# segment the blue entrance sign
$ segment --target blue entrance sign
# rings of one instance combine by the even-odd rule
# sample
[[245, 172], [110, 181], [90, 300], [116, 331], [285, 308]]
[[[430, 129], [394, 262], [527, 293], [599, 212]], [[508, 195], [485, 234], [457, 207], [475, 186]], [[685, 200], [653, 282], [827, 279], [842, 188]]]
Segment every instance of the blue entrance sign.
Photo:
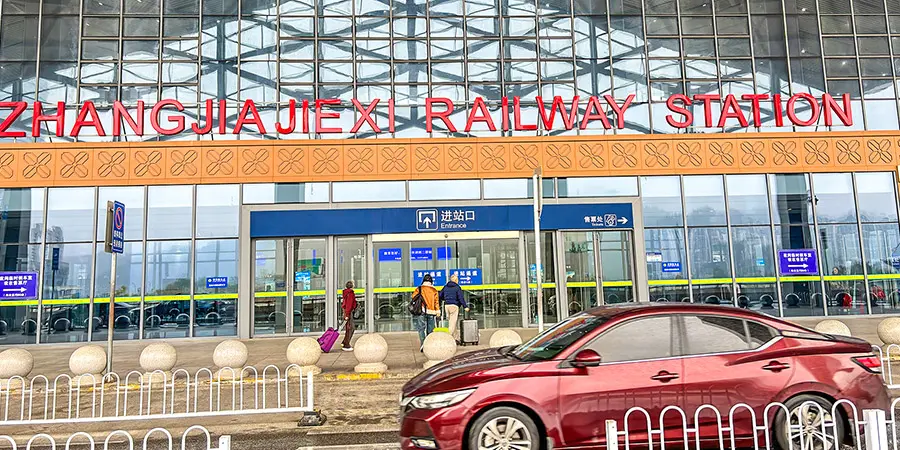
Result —
[[446, 283], [446, 279], [444, 270], [414, 270], [413, 273], [413, 281], [416, 286], [420, 286], [423, 282], [424, 276], [427, 274], [431, 274], [433, 281], [433, 285], [437, 287], [442, 286]]
[[[350, 235], [427, 232], [484, 231], [513, 231], [534, 230], [533, 207], [529, 205], [504, 205], [498, 206], [411, 208], [251, 211], [250, 233], [252, 238], [297, 236]], [[633, 212], [631, 203], [612, 203], [608, 204], [557, 204], [544, 206], [540, 227], [545, 230], [578, 230], [631, 229], [633, 225]]]
[[479, 285], [483, 284], [482, 270], [476, 268], [474, 269], [454, 269], [450, 270], [450, 274], [458, 276], [460, 285]]
[[437, 259], [440, 260], [447, 260], [452, 259], [452, 248], [450, 247], [439, 247], [437, 250]]
[[0, 300], [23, 300], [21, 299], [30, 300], [37, 299], [38, 282], [37, 284], [38, 277], [37, 273], [31, 272], [0, 272]]
[[228, 288], [228, 277], [206, 277], [206, 287], [209, 289], [213, 289]]
[[802, 249], [798, 250], [779, 250], [779, 270], [782, 275], [817, 275], [819, 271], [816, 251], [812, 249]]
[[661, 262], [661, 268], [663, 273], [674, 273], [681, 272], [681, 265], [680, 261], [671, 261], [667, 262]]
[[117, 201], [113, 203], [113, 216], [111, 250], [114, 253], [123, 253], [124, 247], [124, 235], [125, 205], [122, 203]]
[[378, 262], [402, 261], [402, 249], [398, 248], [386, 248], [382, 249], [379, 249], [378, 254]]
[[429, 261], [433, 259], [433, 248], [411, 248], [410, 255], [410, 259], [414, 261], [420, 261], [427, 260]]

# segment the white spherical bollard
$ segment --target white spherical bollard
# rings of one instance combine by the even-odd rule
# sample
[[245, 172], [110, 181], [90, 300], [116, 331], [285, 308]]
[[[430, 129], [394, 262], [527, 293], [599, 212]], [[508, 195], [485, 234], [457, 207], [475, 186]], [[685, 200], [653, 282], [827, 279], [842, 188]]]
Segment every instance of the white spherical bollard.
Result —
[[433, 332], [426, 337], [423, 347], [423, 351], [428, 361], [424, 364], [424, 368], [429, 368], [451, 358], [456, 354], [457, 348], [456, 341], [449, 333], [443, 332]]
[[24, 386], [26, 378], [31, 372], [34, 366], [34, 359], [31, 353], [23, 349], [13, 348], [0, 352], [0, 388], [7, 389], [16, 389]]
[[164, 382], [170, 379], [172, 374], [171, 372], [177, 361], [177, 351], [172, 345], [165, 343], [156, 343], [146, 346], [142, 351], [140, 357], [140, 366], [145, 371], [144, 380], [149, 381], [153, 383]]
[[387, 371], [387, 366], [382, 362], [386, 359], [388, 352], [388, 345], [385, 339], [379, 334], [365, 334], [360, 337], [355, 344], [353, 352], [355, 357], [359, 363], [354, 368], [355, 372], [360, 373], [383, 373]]
[[891, 317], [880, 322], [877, 328], [877, 335], [885, 345], [900, 344], [900, 318]]
[[69, 369], [75, 376], [72, 384], [82, 385], [101, 384], [103, 380], [103, 373], [107, 367], [107, 353], [102, 347], [95, 345], [87, 345], [79, 348], [74, 351], [70, 357], [69, 362]]
[[321, 347], [317, 341], [310, 337], [300, 337], [292, 341], [287, 348], [286, 353], [286, 357], [289, 363], [293, 366], [288, 372], [288, 376], [304, 376], [310, 373], [314, 375], [321, 373], [321, 369], [317, 365], [322, 353]]
[[841, 336], [852, 336], [848, 326], [838, 320], [828, 319], [820, 322], [815, 326], [814, 330], [820, 333]]
[[236, 340], [227, 340], [218, 344], [214, 351], [213, 358], [214, 365], [219, 368], [216, 376], [220, 379], [237, 379], [241, 378], [242, 371], [248, 359], [248, 350], [246, 346], [243, 342]]
[[491, 336], [489, 344], [491, 348], [496, 348], [513, 345], [519, 345], [523, 342], [521, 337], [515, 330], [507, 329], [501, 329], [494, 332]]

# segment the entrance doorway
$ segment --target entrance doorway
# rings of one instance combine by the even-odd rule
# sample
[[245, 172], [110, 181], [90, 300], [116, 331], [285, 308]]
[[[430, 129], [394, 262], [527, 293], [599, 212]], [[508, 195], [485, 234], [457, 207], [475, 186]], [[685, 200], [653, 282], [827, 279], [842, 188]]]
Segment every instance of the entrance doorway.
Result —
[[576, 231], [561, 232], [563, 245], [565, 267], [564, 271], [565, 279], [566, 315], [572, 315], [593, 307], [635, 301], [634, 278], [634, 258], [632, 232], [627, 230], [594, 232]]
[[472, 317], [478, 321], [480, 328], [520, 327], [522, 321], [519, 249], [519, 232], [514, 232], [445, 233], [440, 240], [433, 235], [373, 235], [374, 285], [374, 323], [376, 332], [413, 330], [414, 326], [406, 307], [415, 289], [427, 274], [433, 276], [435, 288], [442, 289], [453, 274], [457, 275]]
[[290, 335], [325, 331], [326, 266], [326, 238], [288, 238], [283, 239], [255, 240], [253, 244], [254, 265], [252, 269], [254, 281], [253, 302], [253, 335]]

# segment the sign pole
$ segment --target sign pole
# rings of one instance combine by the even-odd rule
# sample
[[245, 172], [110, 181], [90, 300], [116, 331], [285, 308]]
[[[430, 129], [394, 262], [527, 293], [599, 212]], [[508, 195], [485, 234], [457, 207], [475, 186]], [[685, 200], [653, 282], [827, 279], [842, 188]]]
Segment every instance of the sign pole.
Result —
[[536, 168], [533, 175], [534, 213], [535, 258], [536, 270], [536, 293], [537, 315], [537, 321], [539, 333], [544, 332], [544, 320], [543, 316], [544, 312], [542, 281], [542, 268], [541, 245], [540, 223], [541, 207], [541, 172], [540, 168]]
[[117, 256], [117, 252], [111, 252], [111, 259], [110, 286], [108, 317], [109, 322], [108, 326], [107, 349], [107, 373], [112, 373], [113, 350], [115, 317], [115, 298], [116, 276]]

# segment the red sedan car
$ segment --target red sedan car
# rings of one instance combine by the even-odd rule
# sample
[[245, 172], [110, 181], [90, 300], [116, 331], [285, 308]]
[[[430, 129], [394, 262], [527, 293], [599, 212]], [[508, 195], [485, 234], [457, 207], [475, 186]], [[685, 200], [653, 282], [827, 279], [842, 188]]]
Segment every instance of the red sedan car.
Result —
[[[832, 405], [843, 398], [853, 402], [859, 410], [869, 408], [889, 409], [889, 397], [880, 375], [881, 363], [864, 340], [825, 335], [767, 316], [736, 308], [682, 304], [636, 304], [597, 308], [570, 317], [523, 345], [463, 354], [423, 372], [403, 387], [401, 403], [401, 445], [403, 449], [537, 450], [548, 449], [605, 449], [605, 421], [616, 420], [620, 427], [628, 409], [639, 406], [649, 412], [654, 429], [658, 429], [661, 412], [669, 405], [681, 406], [692, 426], [694, 414], [702, 405], [712, 405], [721, 412], [723, 425], [728, 426], [728, 413], [735, 404], [745, 404], [754, 409], [759, 426], [769, 403], [784, 402], [796, 426], [801, 420], [812, 437], [822, 418], [831, 422]], [[699, 415], [699, 437], [718, 448], [718, 422], [714, 413], [706, 408]], [[735, 412], [734, 437], [741, 440], [759, 437], [748, 410]], [[628, 420], [630, 442], [647, 442], [647, 418], [634, 413]], [[664, 414], [667, 440], [681, 445], [683, 421], [679, 413]], [[788, 432], [784, 413], [770, 409], [774, 437], [782, 448], [787, 448]], [[842, 417], [835, 421], [839, 435], [849, 435], [847, 412], [838, 407]], [[810, 408], [809, 402], [816, 402], [821, 408]]]

